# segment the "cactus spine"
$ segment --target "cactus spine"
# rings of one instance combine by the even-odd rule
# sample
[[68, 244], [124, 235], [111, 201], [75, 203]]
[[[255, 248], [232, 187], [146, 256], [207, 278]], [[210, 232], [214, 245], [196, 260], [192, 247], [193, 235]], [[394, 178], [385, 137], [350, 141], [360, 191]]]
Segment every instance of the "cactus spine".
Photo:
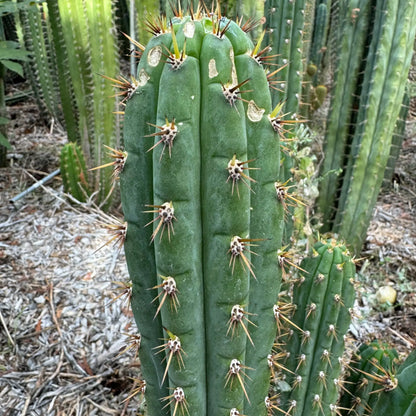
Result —
[[388, 374], [382, 380], [381, 391], [372, 413], [373, 416], [382, 416], [391, 415], [410, 416], [415, 414], [416, 406], [416, 350], [413, 350], [404, 362], [398, 369], [396, 374]]

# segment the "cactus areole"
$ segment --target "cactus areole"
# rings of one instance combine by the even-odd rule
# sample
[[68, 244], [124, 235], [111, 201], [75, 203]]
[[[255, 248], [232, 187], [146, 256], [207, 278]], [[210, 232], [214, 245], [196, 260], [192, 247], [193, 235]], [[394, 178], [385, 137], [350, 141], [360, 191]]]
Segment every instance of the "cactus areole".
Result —
[[142, 52], [132, 90], [126, 100], [124, 130], [125, 157], [119, 172], [123, 209], [127, 225], [125, 252], [132, 283], [132, 307], [141, 338], [140, 357], [142, 374], [146, 383], [144, 406], [145, 414], [152, 416], [170, 415], [209, 416], [245, 415], [266, 416], [269, 411], [265, 403], [270, 381], [268, 359], [276, 333], [276, 322], [273, 312], [279, 293], [281, 274], [277, 253], [281, 246], [283, 208], [275, 189], [280, 163], [279, 136], [273, 127], [273, 114], [267, 75], [257, 55], [261, 53], [245, 33], [246, 27], [223, 17], [217, 12], [208, 15], [198, 10], [185, 17], [180, 10], [169, 23], [160, 18], [148, 25], [154, 35]]

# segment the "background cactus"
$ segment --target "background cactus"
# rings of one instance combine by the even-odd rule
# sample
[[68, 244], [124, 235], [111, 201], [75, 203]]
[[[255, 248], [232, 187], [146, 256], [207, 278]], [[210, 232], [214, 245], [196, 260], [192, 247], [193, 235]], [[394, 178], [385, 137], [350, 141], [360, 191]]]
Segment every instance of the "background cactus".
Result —
[[[244, 32], [246, 28], [221, 16], [219, 11], [207, 16], [198, 9], [185, 18], [179, 6], [170, 21], [162, 17], [147, 24], [154, 36], [142, 53], [135, 79], [125, 87], [126, 103], [124, 137], [125, 148], [117, 169], [121, 184], [123, 210], [125, 214], [125, 252], [133, 284], [132, 305], [142, 341], [140, 355], [146, 385], [145, 394], [148, 414], [268, 415], [279, 409], [294, 415], [339, 413], [338, 395], [343, 388], [342, 373], [345, 335], [349, 326], [354, 298], [354, 264], [345, 247], [332, 240], [316, 244], [313, 256], [301, 264], [302, 275], [296, 282], [291, 305], [279, 300], [282, 266], [286, 260], [281, 256], [282, 224], [290, 206], [287, 182], [281, 182], [279, 139], [281, 134], [283, 104], [279, 101], [274, 108], [267, 75], [261, 65], [266, 61], [260, 40], [255, 46]], [[270, 375], [275, 366], [287, 375], [270, 391]], [[299, 17], [301, 8], [288, 3], [286, 12]], [[294, 52], [296, 43], [286, 42], [283, 34], [284, 48]], [[301, 83], [300, 72], [292, 69], [287, 81], [295, 77]], [[300, 94], [292, 92], [293, 96], [298, 107]], [[296, 310], [293, 317], [286, 316], [293, 306]], [[279, 336], [276, 346], [272, 348], [277, 329]], [[287, 18], [285, 29], [293, 23]]]
[[345, 416], [352, 413], [359, 415], [371, 414], [372, 410], [378, 398], [377, 392], [382, 388], [377, 380], [387, 374], [393, 374], [398, 355], [394, 349], [390, 349], [387, 345], [375, 341], [369, 344], [362, 344], [352, 358], [348, 371], [349, 375], [345, 378], [340, 405], [342, 415]]
[[398, 369], [396, 373], [386, 375], [381, 381], [381, 391], [372, 413], [373, 416], [381, 416], [392, 415], [409, 416], [413, 415], [416, 409], [416, 350], [413, 350], [407, 358]]
[[[414, 20], [416, 16], [416, 3], [408, 1], [377, 1], [374, 14], [371, 7], [374, 3], [362, 0], [357, 4], [350, 4], [344, 19], [344, 28], [346, 32], [342, 48], [349, 55], [350, 59], [340, 57], [330, 117], [328, 123], [324, 150], [325, 156], [322, 170], [323, 178], [318, 205], [324, 220], [324, 229], [337, 233], [350, 244], [355, 252], [359, 252], [362, 246], [376, 200], [380, 190], [389, 154], [394, 127], [400, 110], [411, 59], [415, 34]], [[361, 70], [365, 70], [361, 82], [354, 86], [356, 75]], [[343, 174], [337, 177], [327, 173], [342, 168]], [[348, 36], [348, 30], [355, 34], [355, 42], [348, 46], [347, 42], [353, 42], [354, 36]], [[359, 96], [359, 102], [352, 101], [353, 93]], [[375, 28], [369, 37], [368, 24]], [[360, 68], [364, 61], [366, 67]], [[358, 112], [354, 111], [358, 104]]]
[[91, 192], [88, 183], [88, 174], [84, 157], [81, 148], [75, 143], [68, 143], [61, 149], [60, 164], [61, 175], [64, 187], [64, 191], [71, 194], [73, 196], [80, 202], [85, 202]]

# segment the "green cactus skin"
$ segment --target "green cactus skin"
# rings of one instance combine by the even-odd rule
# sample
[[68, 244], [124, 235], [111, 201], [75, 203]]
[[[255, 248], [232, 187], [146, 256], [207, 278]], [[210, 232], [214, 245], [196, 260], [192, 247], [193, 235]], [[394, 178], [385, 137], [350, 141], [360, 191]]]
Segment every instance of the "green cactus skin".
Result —
[[349, 375], [343, 383], [345, 388], [342, 393], [342, 396], [339, 405], [342, 415], [347, 416], [352, 411], [359, 416], [370, 413], [379, 395], [372, 393], [380, 389], [380, 385], [375, 383], [375, 380], [370, 375], [381, 375], [386, 372], [392, 373], [394, 369], [394, 364], [398, 357], [397, 352], [384, 344], [375, 341], [369, 344], [362, 344], [354, 355], [349, 370]]
[[[272, 87], [272, 103], [274, 107], [280, 103], [284, 103], [283, 111], [287, 118], [299, 114], [302, 91], [303, 63], [303, 37], [305, 18], [305, 0], [294, 1], [290, 0], [268, 0], [265, 4], [265, 15], [266, 19], [265, 28], [265, 45], [271, 45], [271, 55], [275, 57], [272, 63], [282, 69], [276, 74], [275, 79], [282, 82]], [[294, 160], [289, 149], [281, 159], [280, 179], [283, 183], [291, 179]], [[289, 243], [293, 230], [293, 208], [289, 207], [283, 239], [285, 244]], [[286, 138], [293, 139], [293, 134], [285, 133]]]
[[[124, 129], [126, 159], [120, 175], [122, 203], [127, 225], [125, 244], [126, 259], [133, 284], [132, 308], [142, 339], [140, 355], [146, 387], [145, 397], [149, 416], [168, 414], [186, 414], [191, 416], [243, 414], [245, 402], [262, 409], [246, 414], [267, 415], [264, 399], [268, 389], [270, 372], [267, 361], [276, 331], [272, 307], [280, 288], [280, 273], [277, 252], [281, 245], [283, 208], [276, 195], [275, 183], [279, 173], [279, 140], [270, 120], [271, 102], [267, 79], [261, 65], [255, 58], [251, 41], [237, 24], [226, 19], [208, 18], [195, 15], [194, 20], [189, 17], [174, 17], [172, 30], [161, 23], [161, 33], [152, 38], [144, 51], [138, 67], [137, 87], [126, 103]], [[176, 281], [175, 298], [165, 295], [164, 284], [169, 277]], [[180, 353], [174, 354], [168, 345], [176, 336], [180, 341]], [[177, 400], [178, 388], [182, 388], [185, 400]], [[166, 130], [172, 141], [164, 141]], [[263, 308], [263, 297], [269, 307]], [[241, 94], [247, 102], [237, 99]]]
[[[56, 59], [57, 72], [62, 75], [57, 77], [59, 85], [60, 99], [62, 108], [63, 116], [65, 120], [65, 128], [71, 141], [75, 141], [79, 143], [81, 139], [81, 135], [78, 129], [78, 116], [76, 111], [73, 111], [73, 103], [75, 99], [73, 86], [68, 76], [63, 76], [68, 70], [66, 67], [66, 61], [63, 59]], [[59, 17], [59, 7], [57, 1], [48, 0], [46, 1], [48, 12], [50, 17], [51, 37], [52, 38], [56, 56], [62, 57], [65, 53], [65, 46], [63, 37], [57, 34], [62, 33], [61, 23]], [[37, 62], [41, 62], [45, 60], [43, 59], [37, 59]]]
[[[166, 122], [174, 119], [177, 124], [178, 132], [171, 150], [159, 144], [153, 151], [153, 204], [159, 205], [172, 200], [175, 211], [174, 235], [157, 236], [154, 240], [154, 246], [157, 272], [158, 276], [172, 276], [176, 281], [179, 293], [178, 297], [180, 304], [175, 312], [165, 306], [161, 310], [163, 326], [179, 338], [183, 347], [182, 359], [176, 360], [172, 363], [168, 373], [171, 389], [183, 387], [186, 397], [190, 414], [195, 414], [198, 409], [204, 409], [206, 405], [205, 388], [205, 334], [203, 310], [203, 285], [200, 174], [200, 149], [199, 136], [201, 128], [200, 123], [200, 109], [201, 105], [199, 63], [195, 53], [202, 40], [203, 28], [201, 23], [185, 19], [180, 25], [174, 25], [179, 41], [187, 36], [178, 36], [193, 27], [193, 42], [187, 43], [187, 57], [176, 71], [169, 64], [165, 65], [160, 78], [156, 125], [163, 126]], [[183, 44], [179, 43], [179, 48], [183, 51]], [[161, 139], [156, 136], [156, 143]]]
[[293, 304], [297, 306], [292, 321], [298, 328], [302, 328], [301, 333], [296, 329], [290, 332], [283, 351], [291, 353], [283, 364], [291, 373], [286, 374], [286, 379], [291, 387], [291, 391], [281, 393], [281, 407], [293, 416], [331, 414], [330, 406], [336, 404], [338, 393], [334, 380], [339, 378], [341, 371], [339, 360], [342, 356], [344, 347], [343, 337], [347, 331], [351, 318], [350, 313], [354, 299], [354, 288], [352, 282], [355, 272], [355, 266], [345, 247], [333, 241], [325, 243], [320, 242], [315, 245], [313, 257], [306, 258], [301, 264], [302, 276], [299, 283], [294, 283]]
[[[105, 152], [104, 146], [115, 147], [117, 139], [116, 132], [117, 117], [114, 113], [117, 99], [114, 95], [113, 86], [99, 74], [105, 74], [114, 79], [119, 70], [119, 62], [116, 43], [114, 1], [88, 0], [48, 0], [22, 13], [21, 18], [25, 42], [33, 53], [30, 71], [30, 79], [37, 93], [45, 102], [48, 109], [56, 119], [63, 123], [66, 129], [69, 141], [76, 142], [81, 146], [88, 164], [96, 166], [102, 165]], [[112, 189], [111, 171], [98, 170], [91, 175], [90, 186], [97, 191], [96, 199], [103, 209], [108, 209], [111, 201], [109, 194]]]
[[[233, 60], [230, 59], [231, 43], [227, 37], [220, 39], [216, 35], [208, 34], [204, 37], [200, 55], [201, 69], [202, 109], [211, 106], [211, 110], [201, 113], [201, 150], [203, 155], [201, 168], [202, 186], [202, 215], [204, 239], [204, 281], [207, 352], [207, 388], [208, 414], [222, 414], [225, 409], [242, 408], [244, 401], [244, 393], [236, 376], [227, 376], [231, 360], [236, 359], [245, 365], [245, 353], [247, 338], [243, 331], [236, 331], [233, 337], [231, 332], [226, 336], [227, 325], [210, 325], [209, 322], [228, 322], [233, 305], [247, 305], [251, 274], [247, 265], [244, 268], [238, 259], [231, 257], [231, 261], [235, 264], [234, 272], [229, 268], [230, 256], [224, 256], [233, 237], [250, 238], [249, 219], [250, 193], [248, 187], [239, 185], [232, 193], [232, 183], [224, 184], [224, 169], [235, 154], [238, 160], [247, 162], [247, 139], [243, 104], [239, 100], [232, 107], [224, 98], [222, 85], [231, 82], [233, 86], [238, 84]], [[224, 378], [229, 382], [225, 388]], [[244, 254], [249, 263], [250, 256]], [[247, 376], [242, 379], [247, 384]], [[217, 201], [222, 201], [219, 207]]]
[[85, 202], [87, 197], [91, 194], [88, 183], [88, 174], [83, 153], [80, 147], [75, 143], [68, 143], [62, 148], [60, 158], [60, 168], [65, 192], [69, 193], [76, 199], [81, 202]]
[[[416, 32], [416, 26], [413, 24], [416, 18], [416, 2], [402, 0], [398, 2], [378, 2], [381, 6], [376, 8], [376, 20], [384, 23], [380, 29], [380, 36], [373, 36], [361, 93], [360, 108], [357, 118], [357, 127], [352, 142], [350, 158], [345, 172], [334, 230], [342, 237], [348, 239], [354, 252], [358, 252], [362, 246], [382, 182], [390, 151], [392, 136], [401, 105], [413, 51], [413, 44]], [[377, 17], [380, 12], [382, 16]]]
[[376, 404], [373, 409], [372, 416], [409, 416], [413, 415], [416, 408], [416, 401], [415, 397], [416, 393], [416, 350], [413, 350], [404, 362], [399, 368], [396, 375], [394, 375], [392, 379], [397, 381], [397, 386], [391, 390], [385, 389], [380, 394]]
[[[46, 17], [52, 13], [49, 9], [45, 4], [36, 4], [34, 7], [22, 8], [19, 14], [19, 18], [22, 30], [21, 35], [21, 40], [27, 50], [31, 52], [36, 64], [32, 62], [28, 63], [25, 73], [28, 76], [40, 109], [44, 114], [51, 113], [59, 122], [63, 122], [63, 115], [60, 106], [65, 104], [56, 93], [58, 85], [61, 81], [57, 75], [57, 65], [60, 64], [52, 59], [45, 59], [45, 57], [50, 57], [55, 55], [54, 46], [51, 39], [49, 21]], [[70, 120], [65, 120], [69, 132], [73, 132], [72, 125]], [[75, 142], [77, 136], [73, 134], [68, 136]], [[66, 94], [70, 93], [70, 89], [68, 89]]]
[[280, 1], [270, 0], [265, 3], [266, 24], [265, 26], [266, 30], [265, 43], [272, 48], [271, 55], [278, 55], [275, 62], [280, 66], [289, 64], [281, 70], [277, 76], [282, 82], [282, 89], [273, 91], [272, 96], [273, 106], [276, 106], [279, 102], [286, 101], [284, 111], [291, 114], [298, 113], [301, 90], [301, 79], [303, 71], [302, 56], [302, 35], [304, 27], [304, 11], [305, 1], [292, 1], [288, 0]]

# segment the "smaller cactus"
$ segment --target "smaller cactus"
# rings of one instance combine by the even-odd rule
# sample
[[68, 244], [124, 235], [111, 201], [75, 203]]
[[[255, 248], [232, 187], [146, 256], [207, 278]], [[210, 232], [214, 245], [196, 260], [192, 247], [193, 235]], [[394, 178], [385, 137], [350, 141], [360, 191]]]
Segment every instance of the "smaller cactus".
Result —
[[392, 415], [397, 416], [408, 416], [415, 415], [416, 405], [416, 349], [412, 352], [398, 369], [396, 374], [390, 374], [388, 380], [386, 379], [382, 386], [378, 399], [371, 414], [373, 416], [388, 416]]
[[355, 293], [353, 285], [355, 266], [345, 247], [332, 240], [324, 243], [319, 241], [315, 246], [312, 257], [305, 258], [301, 265], [301, 276], [294, 285], [293, 303], [296, 310], [292, 319], [292, 327], [288, 329], [282, 339], [286, 344], [283, 349], [285, 360], [282, 364], [287, 370], [285, 380], [291, 387], [290, 391], [281, 393], [281, 407], [291, 415], [309, 415], [330, 414], [331, 407], [336, 406], [337, 399], [341, 384], [340, 380], [342, 357], [344, 350], [344, 336], [348, 330]]
[[378, 396], [376, 393], [380, 391], [380, 380], [390, 379], [389, 374], [392, 374], [395, 361], [397, 360], [398, 356], [397, 352], [393, 349], [388, 348], [387, 344], [381, 344], [376, 341], [369, 344], [362, 344], [359, 348], [352, 360], [349, 373], [344, 383], [344, 387], [339, 407], [342, 409], [342, 415], [348, 415], [353, 411], [357, 416], [362, 415], [369, 414], [377, 400]]
[[64, 187], [64, 191], [71, 194], [76, 199], [81, 202], [85, 202], [90, 193], [88, 182], [88, 176], [85, 159], [82, 150], [76, 143], [70, 142], [63, 147], [61, 151], [60, 162], [61, 175]]
[[329, 20], [329, 8], [326, 0], [323, 1], [323, 2], [316, 6], [316, 10], [312, 40], [310, 49], [309, 54], [309, 62], [319, 67], [321, 67], [323, 55], [326, 50], [326, 44], [328, 28]]

